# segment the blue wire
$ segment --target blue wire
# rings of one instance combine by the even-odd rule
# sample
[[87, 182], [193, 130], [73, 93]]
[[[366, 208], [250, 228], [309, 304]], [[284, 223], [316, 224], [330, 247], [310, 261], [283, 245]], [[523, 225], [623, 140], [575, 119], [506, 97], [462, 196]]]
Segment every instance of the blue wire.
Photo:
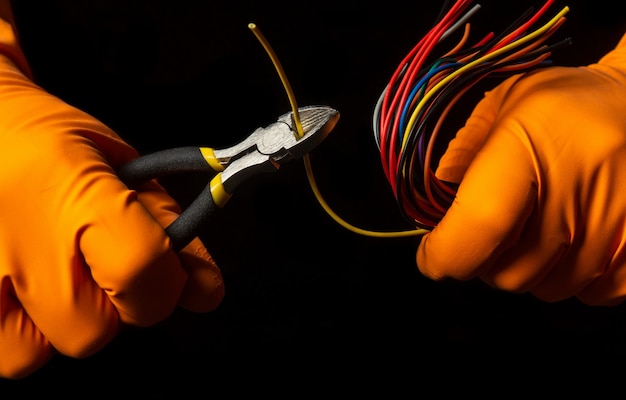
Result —
[[453, 68], [463, 64], [459, 62], [455, 62], [448, 64], [443, 64], [438, 67], [434, 67], [425, 75], [420, 79], [413, 89], [409, 95], [407, 100], [403, 108], [400, 119], [400, 127], [399, 138], [401, 144], [402, 142], [406, 124], [406, 117], [408, 112], [409, 106], [419, 90], [420, 90], [425, 83], [436, 74], [446, 69]]

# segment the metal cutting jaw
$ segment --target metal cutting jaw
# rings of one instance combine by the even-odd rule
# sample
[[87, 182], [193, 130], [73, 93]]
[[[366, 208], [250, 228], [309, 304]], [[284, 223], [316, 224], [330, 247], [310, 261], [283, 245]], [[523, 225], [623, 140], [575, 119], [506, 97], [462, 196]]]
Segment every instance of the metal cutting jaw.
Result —
[[301, 158], [312, 150], [323, 141], [334, 128], [339, 118], [339, 111], [327, 106], [307, 106], [298, 109], [303, 136], [299, 136], [293, 112], [287, 113], [279, 117], [277, 121], [266, 127], [257, 129], [244, 140], [237, 145], [224, 149], [214, 149], [214, 155], [223, 164], [227, 166], [222, 173], [222, 182], [226, 190], [232, 193], [239, 184], [257, 173], [273, 171], [279, 169], [281, 164], [296, 158]]

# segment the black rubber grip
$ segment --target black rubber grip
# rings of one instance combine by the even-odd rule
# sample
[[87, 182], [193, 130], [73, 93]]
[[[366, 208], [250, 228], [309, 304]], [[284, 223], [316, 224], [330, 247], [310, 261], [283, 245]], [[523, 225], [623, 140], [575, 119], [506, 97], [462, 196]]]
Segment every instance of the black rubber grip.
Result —
[[[186, 172], [203, 171], [208, 171], [212, 170], [204, 158], [199, 148], [190, 146], [175, 148], [156, 152], [138, 158], [122, 166], [117, 172], [118, 176], [127, 186], [131, 188], [139, 183], [152, 179]], [[211, 191], [210, 181], [197, 198], [182, 213], [174, 222], [165, 229], [172, 242], [174, 250], [178, 251], [185, 247], [197, 234], [199, 228], [209, 220], [216, 207]]]
[[207, 163], [198, 147], [188, 146], [190, 147], [180, 147], [159, 151], [137, 158], [122, 166], [117, 172], [120, 179], [130, 187], [138, 183], [152, 179], [170, 175], [188, 172], [211, 170], [209, 164]]
[[185, 247], [193, 238], [197, 236], [200, 227], [208, 223], [216, 208], [216, 206], [211, 191], [211, 186], [209, 182], [200, 194], [182, 213], [176, 220], [165, 229], [172, 242], [174, 250], [178, 251]]

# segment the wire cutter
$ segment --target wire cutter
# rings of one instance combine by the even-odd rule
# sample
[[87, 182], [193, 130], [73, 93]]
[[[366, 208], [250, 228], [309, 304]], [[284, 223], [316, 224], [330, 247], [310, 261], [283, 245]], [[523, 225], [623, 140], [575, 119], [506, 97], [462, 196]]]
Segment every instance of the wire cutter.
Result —
[[196, 236], [199, 228], [208, 221], [217, 208], [222, 208], [241, 183], [260, 174], [278, 170], [282, 164], [296, 158], [302, 157], [323, 141], [334, 128], [339, 118], [339, 112], [328, 106], [308, 106], [297, 108], [303, 135], [299, 136], [293, 112], [286, 113], [269, 126], [258, 128], [241, 142], [231, 147], [220, 149], [205, 147], [185, 146], [155, 152], [138, 158], [122, 166], [117, 172], [120, 179], [130, 188], [144, 181], [175, 174], [188, 172], [203, 171], [215, 172], [215, 175], [197, 197], [166, 230], [171, 239], [174, 249], [178, 251], [184, 247]]

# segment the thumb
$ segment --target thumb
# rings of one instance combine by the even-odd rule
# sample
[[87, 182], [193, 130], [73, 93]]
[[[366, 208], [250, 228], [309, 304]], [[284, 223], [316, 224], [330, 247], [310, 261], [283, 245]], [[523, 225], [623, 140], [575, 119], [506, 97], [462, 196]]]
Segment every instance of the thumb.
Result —
[[433, 279], [442, 279], [448, 277], [463, 280], [486, 274], [499, 256], [516, 243], [524, 225], [533, 209], [537, 196], [537, 181], [535, 169], [535, 163], [524, 142], [526, 138], [506, 128], [499, 131], [493, 130], [469, 166], [460, 185], [455, 199], [445, 215], [433, 231], [423, 236], [417, 252], [417, 265], [422, 274]]
[[517, 81], [519, 76], [513, 76], [499, 84], [496, 88], [491, 91], [485, 93], [485, 95], [476, 105], [473, 109], [464, 126], [456, 132], [455, 138], [451, 140], [445, 152], [439, 162], [436, 173], [437, 178], [443, 181], [460, 184], [467, 169], [478, 152], [482, 147], [493, 128], [495, 119], [500, 108], [501, 96], [509, 91], [509, 90]]

